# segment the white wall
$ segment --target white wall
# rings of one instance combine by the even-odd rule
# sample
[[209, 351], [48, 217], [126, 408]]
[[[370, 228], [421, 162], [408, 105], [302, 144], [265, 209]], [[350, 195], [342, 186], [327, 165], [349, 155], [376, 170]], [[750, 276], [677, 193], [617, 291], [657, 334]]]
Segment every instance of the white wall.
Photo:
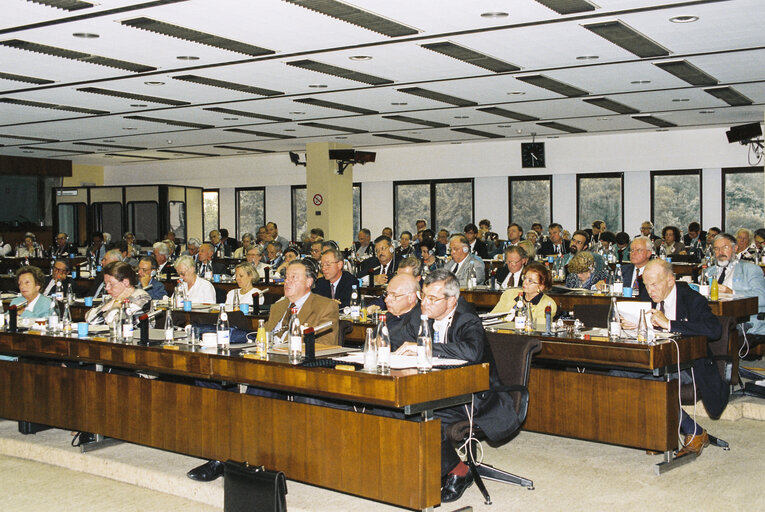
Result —
[[[553, 219], [571, 231], [576, 227], [576, 173], [625, 172], [625, 230], [632, 234], [638, 233], [640, 222], [650, 218], [650, 170], [702, 169], [703, 227], [721, 224], [721, 167], [747, 167], [747, 149], [739, 144], [728, 144], [722, 127], [703, 129], [599, 135], [567, 136], [555, 139], [546, 138], [547, 167], [541, 171], [520, 168], [520, 140], [485, 141], [457, 144], [432, 144], [377, 148], [376, 163], [353, 167], [354, 181], [362, 183], [362, 223], [376, 235], [385, 226], [393, 226], [393, 181], [470, 177], [475, 178], [475, 221], [485, 217], [491, 220], [496, 231], [503, 233], [508, 221], [507, 175], [553, 174]], [[235, 224], [234, 187], [266, 186], [266, 216], [278, 223], [281, 234], [289, 238], [291, 232], [290, 185], [305, 184], [305, 168], [293, 166], [285, 154], [261, 155], [128, 164], [104, 168], [104, 185], [160, 183], [219, 188], [221, 193], [220, 214], [221, 226], [233, 231]]]

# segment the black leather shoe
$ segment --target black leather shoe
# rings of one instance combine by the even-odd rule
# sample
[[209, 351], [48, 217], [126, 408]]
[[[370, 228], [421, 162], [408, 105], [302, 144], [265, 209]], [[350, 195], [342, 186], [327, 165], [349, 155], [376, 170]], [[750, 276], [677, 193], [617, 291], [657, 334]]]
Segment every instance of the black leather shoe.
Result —
[[187, 477], [197, 481], [208, 482], [216, 479], [224, 474], [224, 465], [221, 461], [211, 460], [187, 472]]
[[446, 481], [441, 490], [441, 502], [444, 503], [453, 502], [457, 500], [462, 496], [466, 489], [470, 487], [473, 483], [473, 477], [472, 472], [469, 471], [463, 478], [453, 474], [447, 476]]

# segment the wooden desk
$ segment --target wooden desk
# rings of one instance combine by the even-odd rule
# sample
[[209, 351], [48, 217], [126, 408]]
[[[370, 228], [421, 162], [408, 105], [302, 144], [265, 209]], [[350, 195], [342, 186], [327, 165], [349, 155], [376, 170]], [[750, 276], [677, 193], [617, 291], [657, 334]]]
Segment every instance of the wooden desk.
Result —
[[21, 362], [0, 361], [0, 417], [41, 423], [67, 429], [94, 432], [122, 440], [208, 459], [245, 461], [284, 471], [289, 478], [413, 509], [432, 507], [440, 502], [440, 421], [411, 421], [225, 391], [174, 382], [42, 364], [40, 359], [97, 363], [120, 368], [152, 370], [164, 374], [249, 384], [266, 388], [398, 409], [410, 415], [464, 400], [473, 392], [488, 389], [488, 365], [477, 365], [423, 374], [410, 370], [383, 375], [296, 366], [275, 360], [261, 361], [185, 349], [174, 350], [83, 339], [25, 334], [0, 333], [0, 353], [21, 356]]
[[[666, 372], [677, 371], [678, 351], [673, 342], [665, 342], [655, 345], [541, 336], [542, 350], [534, 358], [529, 380], [530, 402], [524, 429], [538, 432], [643, 449], [665, 452], [665, 460], [672, 460], [672, 453], [678, 446], [677, 430], [679, 421], [678, 389], [676, 381], [628, 378], [609, 375], [608, 369], [636, 371], [659, 376]], [[686, 337], [678, 339], [679, 361], [684, 364], [707, 355], [706, 340], [702, 337]]]

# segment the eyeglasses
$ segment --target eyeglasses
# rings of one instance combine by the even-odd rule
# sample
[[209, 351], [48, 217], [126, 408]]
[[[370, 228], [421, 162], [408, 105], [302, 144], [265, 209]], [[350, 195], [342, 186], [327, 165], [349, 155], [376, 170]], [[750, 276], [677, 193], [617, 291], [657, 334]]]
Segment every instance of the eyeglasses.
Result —
[[532, 280], [531, 278], [527, 276], [528, 277], [524, 277], [523, 281], [530, 284], [538, 285], [541, 283]]
[[324, 268], [329, 267], [334, 264], [340, 263], [340, 260], [334, 260], [336, 261], [326, 262], [322, 262], [321, 264], [321, 268]]
[[421, 300], [424, 302], [425, 301], [435, 304], [439, 303], [439, 302], [447, 299], [449, 297], [443, 296], [445, 297], [439, 297], [431, 295], [424, 295]]
[[401, 297], [406, 296], [412, 293], [413, 292], [401, 293], [395, 293], [387, 291], [383, 293], [383, 299], [385, 300], [390, 297], [393, 301], [397, 300]]
[[67, 273], [67, 269], [65, 268], [54, 267], [56, 266], [53, 267], [53, 272], [60, 273]]

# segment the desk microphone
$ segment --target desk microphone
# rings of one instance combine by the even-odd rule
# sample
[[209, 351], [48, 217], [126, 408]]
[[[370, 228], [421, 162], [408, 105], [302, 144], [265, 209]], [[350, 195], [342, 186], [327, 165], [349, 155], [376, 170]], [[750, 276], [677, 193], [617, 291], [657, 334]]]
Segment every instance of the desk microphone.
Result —
[[332, 327], [332, 321], [328, 321], [326, 322], [314, 327], [308, 327], [304, 328], [303, 332], [305, 333], [311, 330], [316, 334], [317, 334], [326, 330]]

